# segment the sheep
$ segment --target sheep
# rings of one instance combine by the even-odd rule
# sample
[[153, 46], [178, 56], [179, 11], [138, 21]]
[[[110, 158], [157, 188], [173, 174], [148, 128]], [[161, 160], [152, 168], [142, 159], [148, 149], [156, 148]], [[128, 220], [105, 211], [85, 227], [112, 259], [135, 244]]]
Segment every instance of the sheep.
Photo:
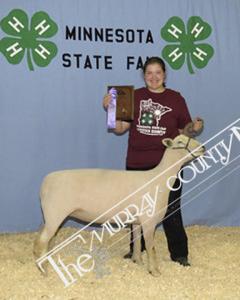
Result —
[[[154, 245], [154, 236], [156, 225], [160, 223], [164, 217], [167, 209], [168, 199], [170, 190], [166, 183], [168, 181], [171, 189], [173, 183], [167, 179], [177, 175], [182, 165], [199, 156], [205, 152], [204, 148], [197, 140], [180, 133], [175, 139], [165, 138], [162, 141], [166, 148], [162, 159], [158, 166], [151, 170], [141, 172], [137, 171], [112, 170], [96, 169], [78, 169], [58, 171], [48, 174], [43, 181], [40, 192], [41, 204], [45, 222], [37, 238], [34, 243], [34, 254], [36, 259], [44, 255], [48, 250], [48, 246], [49, 242], [54, 235], [65, 218], [71, 216], [83, 221], [90, 222], [101, 216], [97, 221], [101, 224], [111, 219], [115, 215], [131, 204], [141, 207], [141, 198], [137, 192], [130, 197], [127, 197], [125, 201], [121, 201], [125, 197], [147, 183], [145, 182], [151, 182], [142, 189], [142, 193], [152, 190], [158, 181], [160, 193], [160, 197], [156, 201], [154, 213], [150, 216], [147, 214], [143, 214], [136, 217], [133, 223], [134, 245], [132, 260], [138, 264], [142, 264], [139, 235], [140, 236], [142, 227], [145, 242], [148, 261], [148, 270], [154, 277], [160, 274], [156, 259], [156, 253]], [[150, 181], [159, 174], [163, 173], [160, 178]]]

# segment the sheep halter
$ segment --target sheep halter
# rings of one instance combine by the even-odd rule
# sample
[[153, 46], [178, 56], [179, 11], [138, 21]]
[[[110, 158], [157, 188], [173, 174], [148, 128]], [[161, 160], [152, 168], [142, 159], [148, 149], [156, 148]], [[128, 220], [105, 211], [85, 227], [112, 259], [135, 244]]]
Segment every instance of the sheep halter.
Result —
[[191, 154], [194, 159], [198, 157], [197, 156], [196, 157], [188, 147], [189, 144], [191, 139], [193, 138], [189, 137], [188, 140], [187, 144], [183, 147], [174, 147], [171, 149], [185, 149]]

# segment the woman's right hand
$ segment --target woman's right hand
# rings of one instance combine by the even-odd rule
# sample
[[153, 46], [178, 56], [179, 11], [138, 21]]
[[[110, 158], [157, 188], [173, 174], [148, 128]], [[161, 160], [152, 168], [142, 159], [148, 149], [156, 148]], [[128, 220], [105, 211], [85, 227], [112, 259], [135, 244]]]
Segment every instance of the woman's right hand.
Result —
[[105, 110], [107, 110], [109, 104], [111, 100], [111, 96], [109, 93], [105, 95], [103, 99], [103, 102], [102, 103]]

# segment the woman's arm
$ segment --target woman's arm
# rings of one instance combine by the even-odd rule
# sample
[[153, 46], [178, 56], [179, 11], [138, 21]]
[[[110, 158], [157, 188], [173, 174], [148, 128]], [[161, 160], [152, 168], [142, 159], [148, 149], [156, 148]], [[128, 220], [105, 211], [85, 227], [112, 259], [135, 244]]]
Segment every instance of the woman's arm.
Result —
[[186, 103], [185, 99], [180, 95], [182, 101], [179, 101], [179, 108], [178, 125], [178, 129], [180, 134], [184, 133], [184, 131], [186, 132], [185, 126], [188, 125], [188, 130], [191, 131], [192, 131], [193, 135], [196, 136], [200, 134], [202, 132], [203, 128], [203, 121], [202, 119], [198, 117], [192, 120]]
[[116, 123], [116, 127], [113, 131], [117, 134], [122, 134], [126, 132], [128, 129], [129, 131], [130, 125], [130, 123], [129, 122], [121, 121], [117, 120]]

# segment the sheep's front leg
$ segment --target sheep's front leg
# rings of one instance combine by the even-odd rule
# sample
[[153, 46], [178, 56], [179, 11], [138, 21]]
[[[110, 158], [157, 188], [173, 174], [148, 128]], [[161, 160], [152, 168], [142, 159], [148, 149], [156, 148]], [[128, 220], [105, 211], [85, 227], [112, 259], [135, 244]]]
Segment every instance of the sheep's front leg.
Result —
[[133, 262], [138, 264], [141, 265], [143, 264], [141, 253], [141, 225], [133, 225], [133, 243], [133, 251], [132, 260]]
[[148, 271], [154, 276], [159, 276], [160, 274], [160, 272], [158, 266], [156, 255], [156, 251], [154, 245], [154, 239], [155, 225], [150, 224], [150, 222], [146, 222], [143, 226], [143, 231], [148, 260]]

